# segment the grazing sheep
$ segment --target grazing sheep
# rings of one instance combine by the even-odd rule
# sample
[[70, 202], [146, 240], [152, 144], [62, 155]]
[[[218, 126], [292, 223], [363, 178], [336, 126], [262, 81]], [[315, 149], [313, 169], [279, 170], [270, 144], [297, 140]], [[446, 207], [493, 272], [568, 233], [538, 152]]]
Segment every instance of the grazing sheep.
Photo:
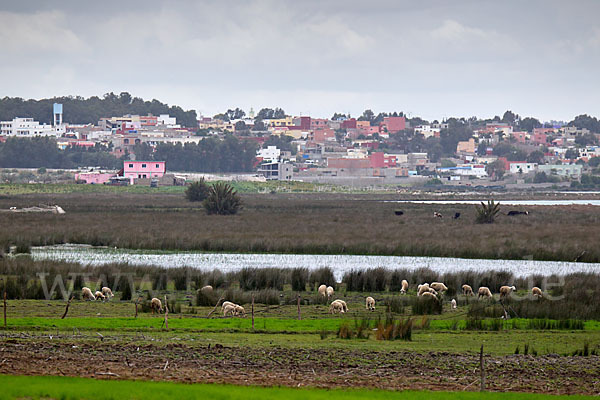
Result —
[[467, 284], [463, 284], [465, 285], [462, 285], [463, 295], [468, 296], [473, 296], [474, 294], [473, 290], [471, 286]]
[[428, 283], [425, 283], [420, 285], [419, 284], [417, 292], [417, 296], [421, 296], [423, 293], [428, 292], [430, 288]]
[[239, 315], [245, 317], [246, 315], [244, 307], [243, 307], [239, 305], [235, 305], [235, 315]]
[[344, 313], [344, 307], [342, 303], [336, 300], [337, 301], [334, 301], [330, 304], [329, 311], [331, 314], [340, 313]]
[[102, 289], [101, 290], [103, 295], [108, 299], [114, 296], [111, 289], [107, 287], [102, 287]]
[[82, 290], [82, 299], [87, 300], [94, 300], [96, 299], [94, 295], [91, 290], [87, 287], [83, 287]]
[[436, 282], [434, 282], [429, 285], [429, 286], [439, 292], [443, 292], [448, 290], [448, 289], [444, 283]]
[[457, 303], [455, 299], [452, 299], [451, 302], [451, 307], [452, 309], [456, 309], [457, 307]]
[[488, 287], [480, 287], [478, 290], [478, 298], [485, 297], [492, 298], [492, 294]]
[[105, 300], [105, 296], [100, 291], [96, 291], [94, 294], [94, 295], [97, 301], [98, 300], [103, 300], [103, 301]]
[[434, 218], [443, 218], [442, 214], [438, 212], [434, 212], [433, 214]]
[[514, 286], [501, 286], [500, 289], [500, 297], [503, 298], [508, 296], [513, 292], [511, 291], [516, 291], [516, 287]]
[[326, 289], [326, 293], [328, 298], [331, 298], [333, 296], [334, 292], [334, 288], [330, 286], [329, 285]]
[[327, 286], [323, 284], [318, 287], [318, 293], [323, 297], [327, 297]]
[[228, 301], [225, 301], [223, 302], [221, 307], [222, 311], [228, 306], [235, 306], [236, 304], [232, 302]]
[[533, 297], [537, 298], [541, 298], [543, 297], [543, 293], [541, 289], [537, 287], [533, 287], [532, 289], [532, 293]]
[[428, 290], [428, 292], [433, 294], [437, 296], [438, 294], [438, 292], [434, 289], [430, 287]]
[[407, 291], [409, 286], [407, 280], [402, 280], [401, 284], [402, 286], [401, 290], [401, 294], [405, 294]]
[[201, 292], [206, 293], [211, 292], [213, 291], [213, 287], [210, 285], [205, 285], [207, 286], [203, 286], [200, 290]]
[[152, 312], [153, 314], [155, 310], [158, 313], [162, 313], [163, 309], [161, 300], [157, 298], [152, 298], [151, 301], [151, 306]]
[[348, 311], [348, 308], [346, 302], [340, 299], [336, 299], [335, 302], [337, 302], [341, 304], [343, 308], [343, 311], [346, 312]]
[[369, 296], [369, 297], [366, 298], [366, 309], [372, 311], [376, 310], [375, 309], [375, 302], [374, 298]]
[[234, 304], [229, 304], [222, 308], [223, 314], [223, 316], [227, 316], [229, 315], [233, 316], [236, 315], [236, 305]]
[[426, 291], [428, 292], [421, 293], [423, 294], [421, 296], [425, 298], [433, 298], [437, 300], [438, 299], [436, 295], [434, 293], [430, 292]]

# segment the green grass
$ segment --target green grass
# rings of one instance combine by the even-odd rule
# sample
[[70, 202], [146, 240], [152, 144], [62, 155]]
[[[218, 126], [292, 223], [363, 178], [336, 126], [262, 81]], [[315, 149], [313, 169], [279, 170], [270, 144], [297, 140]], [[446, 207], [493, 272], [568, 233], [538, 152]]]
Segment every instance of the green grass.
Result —
[[147, 400], [156, 399], [163, 400], [167, 398], [188, 399], [231, 399], [262, 400], [271, 398], [284, 399], [300, 399], [304, 400], [321, 399], [333, 400], [362, 399], [375, 400], [379, 399], [434, 400], [457, 400], [484, 399], [496, 400], [527, 399], [535, 400], [548, 399], [591, 399], [591, 396], [559, 396], [524, 393], [437, 392], [423, 391], [401, 391], [397, 392], [368, 389], [328, 390], [311, 388], [307, 389], [300, 389], [277, 387], [258, 387], [206, 384], [183, 384], [177, 383], [104, 380], [64, 377], [41, 377], [0, 375], [0, 399], [24, 398], [41, 399], [51, 398], [60, 399], [142, 399]]

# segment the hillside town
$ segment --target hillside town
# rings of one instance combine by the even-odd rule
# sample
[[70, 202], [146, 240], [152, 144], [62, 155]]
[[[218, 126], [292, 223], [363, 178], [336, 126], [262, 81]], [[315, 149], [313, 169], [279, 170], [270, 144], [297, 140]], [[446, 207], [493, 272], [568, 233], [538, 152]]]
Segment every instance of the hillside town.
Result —
[[0, 122], [0, 144], [12, 138], [25, 139], [44, 137], [53, 139], [59, 149], [99, 149], [114, 156], [122, 167], [111, 170], [98, 165], [78, 165], [81, 170], [75, 177], [77, 182], [92, 184], [184, 184], [187, 172], [204, 172], [201, 167], [178, 167], [170, 159], [161, 159], [156, 149], [169, 144], [184, 149], [190, 145], [199, 145], [208, 139], [222, 141], [234, 137], [238, 142], [251, 145], [255, 155], [249, 164], [237, 171], [255, 179], [334, 183], [357, 186], [387, 184], [486, 186], [536, 184], [578, 187], [593, 182], [600, 163], [599, 124], [595, 118], [582, 114], [570, 122], [555, 121], [542, 123], [534, 118], [523, 118], [509, 111], [490, 120], [455, 118], [432, 122], [408, 117], [402, 112], [376, 114], [368, 109], [359, 118], [337, 113], [330, 118], [288, 115], [281, 109], [263, 108], [257, 114], [251, 109], [248, 113], [238, 108], [210, 117], [200, 116], [195, 126], [184, 126], [172, 115], [115, 115], [103, 117], [95, 123], [71, 123], [63, 119], [63, 104], [53, 103], [51, 123], [44, 123], [27, 116]]

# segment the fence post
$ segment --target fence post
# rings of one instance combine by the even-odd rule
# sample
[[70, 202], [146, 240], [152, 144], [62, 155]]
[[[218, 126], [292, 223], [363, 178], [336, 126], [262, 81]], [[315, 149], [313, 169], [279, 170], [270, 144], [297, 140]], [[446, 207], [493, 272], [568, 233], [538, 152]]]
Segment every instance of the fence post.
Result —
[[480, 391], [485, 391], [485, 367], [483, 355], [483, 349], [484, 347], [482, 343], [480, 351]]
[[4, 328], [8, 327], [7, 326], [7, 293], [5, 288], [4, 287], [3, 300], [3, 305], [4, 323]]
[[300, 295], [298, 292], [297, 297], [297, 308], [298, 316], [298, 320], [301, 320], [301, 316], [300, 299]]
[[66, 307], [64, 313], [61, 318], [62, 319], [64, 319], [67, 315], [71, 301], [74, 299], [74, 296], [71, 296], [71, 297], [68, 301], [66, 305]]
[[169, 311], [168, 306], [167, 297], [165, 294], [164, 298], [165, 302], [165, 327], [168, 331], [168, 315]]
[[253, 331], [255, 326], [254, 319], [254, 304], [255, 300], [254, 298], [254, 294], [252, 294], [252, 303], [251, 307], [252, 325], [252, 329]]

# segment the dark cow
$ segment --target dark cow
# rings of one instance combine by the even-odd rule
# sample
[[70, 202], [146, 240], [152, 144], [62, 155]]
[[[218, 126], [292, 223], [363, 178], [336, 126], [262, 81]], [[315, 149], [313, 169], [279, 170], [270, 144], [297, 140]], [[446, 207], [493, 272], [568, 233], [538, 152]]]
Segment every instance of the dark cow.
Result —
[[400, 210], [396, 210], [394, 211], [395, 215], [400, 216], [404, 214], [404, 212]]
[[524, 215], [528, 215], [529, 214], [528, 211], [520, 211], [512, 210], [507, 213], [508, 216]]
[[457, 219], [460, 218], [461, 213], [457, 212], [456, 212], [453, 218], [453, 219]]

